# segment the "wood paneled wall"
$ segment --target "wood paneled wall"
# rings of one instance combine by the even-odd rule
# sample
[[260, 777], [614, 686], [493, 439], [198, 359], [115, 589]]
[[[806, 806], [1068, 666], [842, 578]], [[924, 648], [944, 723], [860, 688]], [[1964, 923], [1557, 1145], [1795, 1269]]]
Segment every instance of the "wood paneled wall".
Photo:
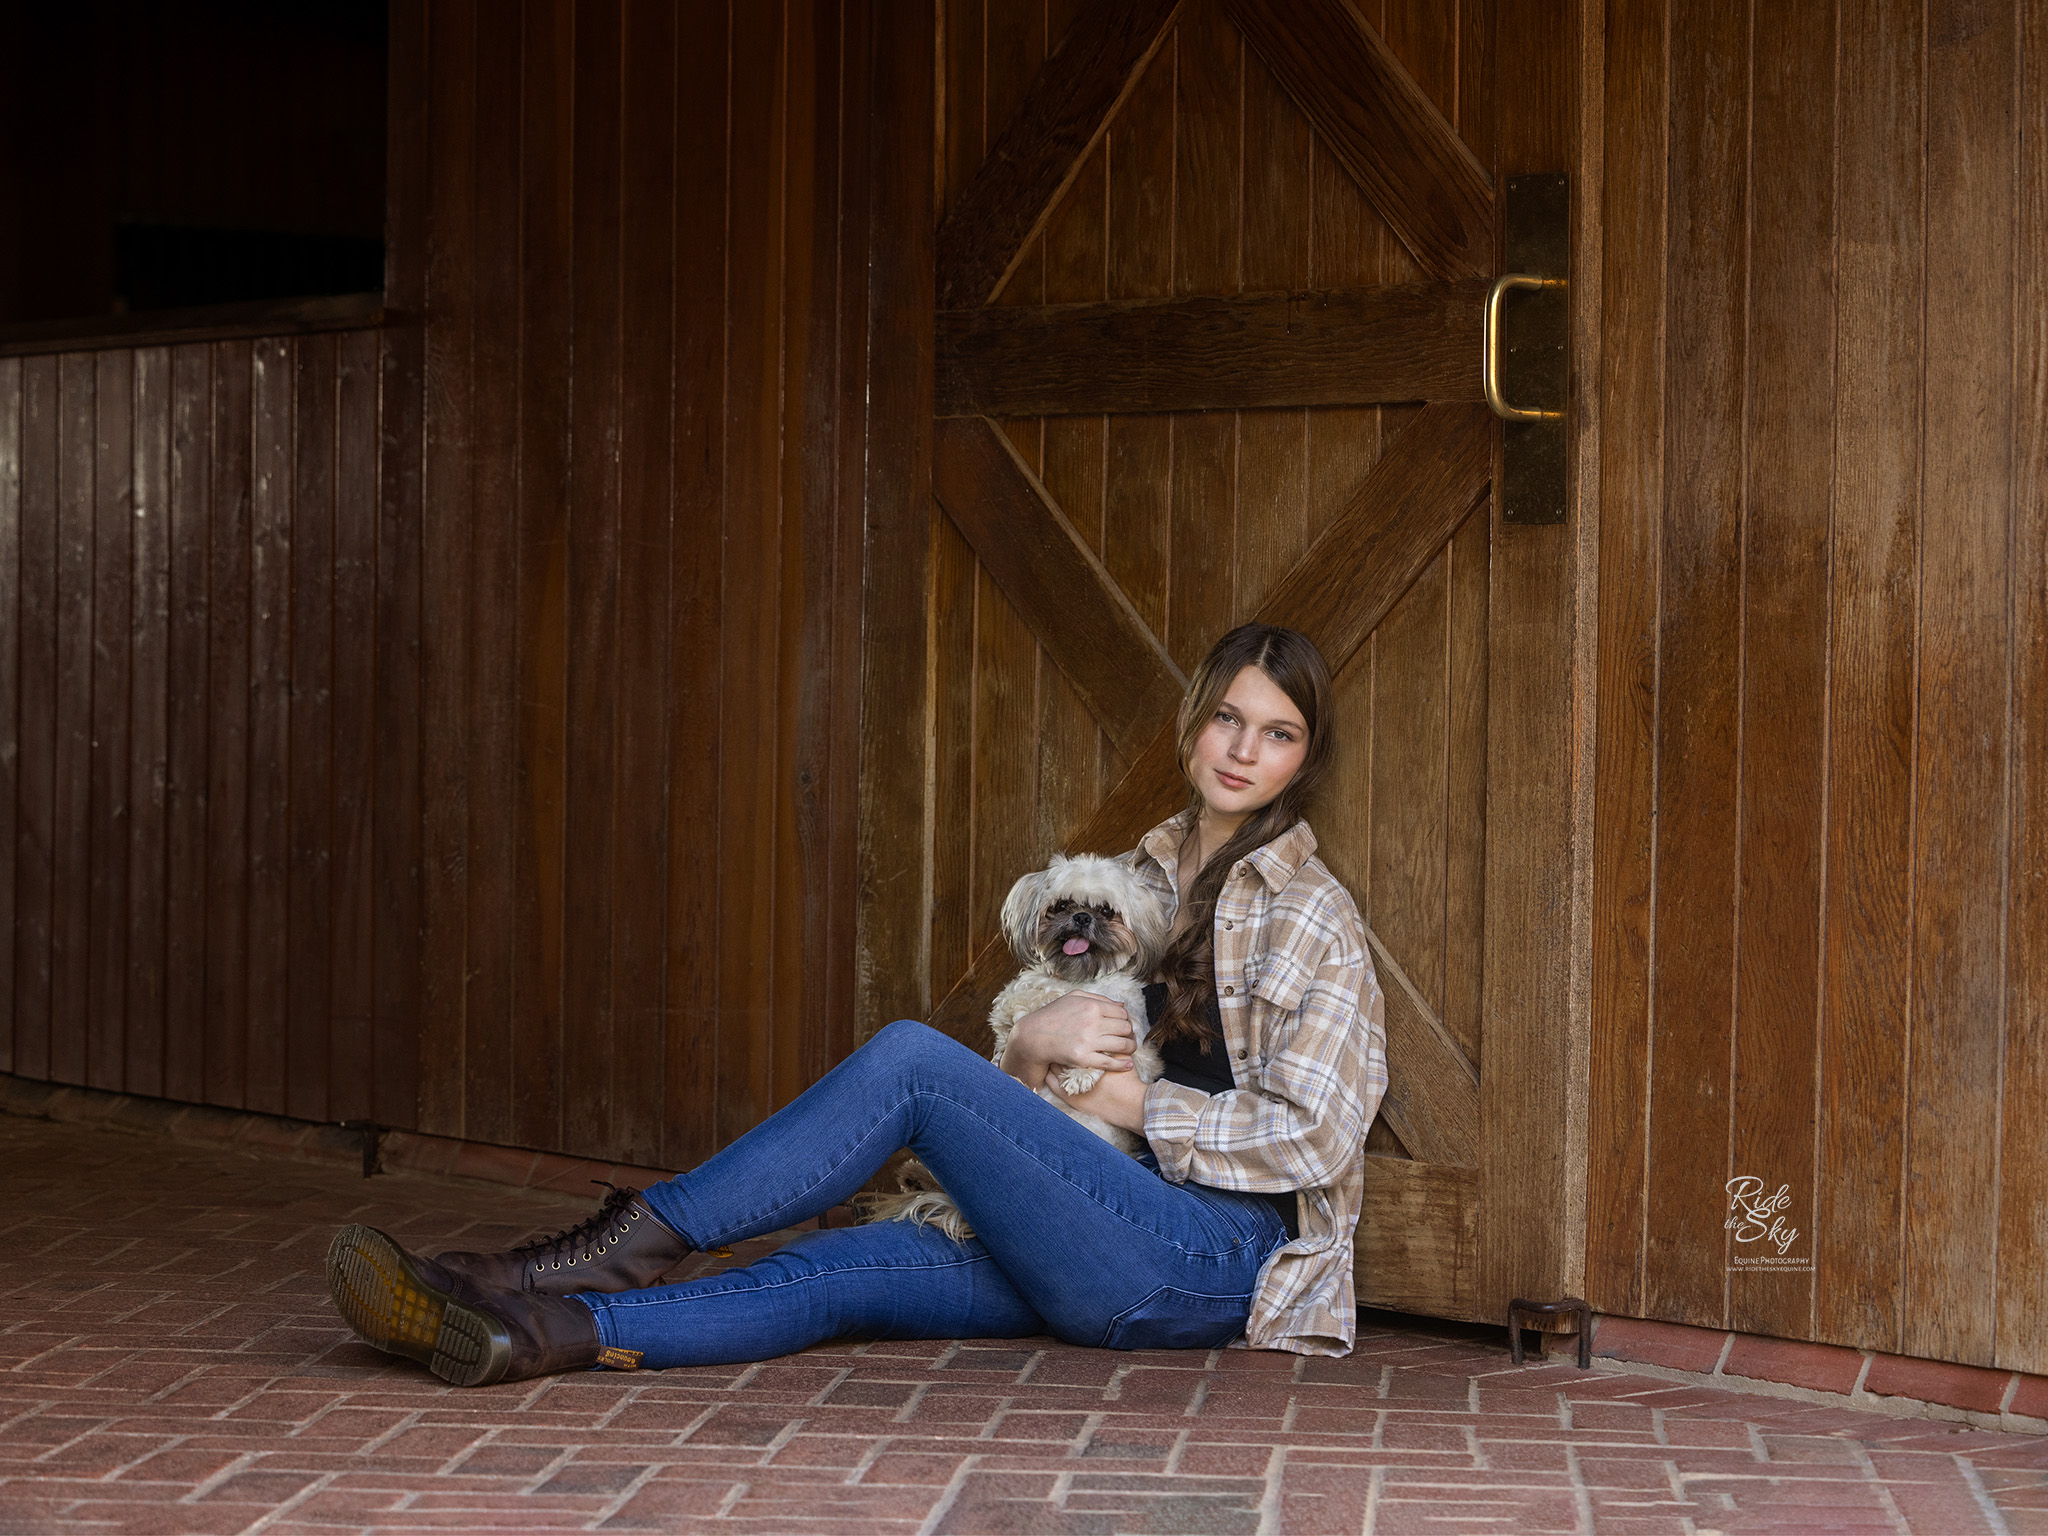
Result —
[[[702, 1158], [792, 1096], [854, 1044], [852, 951], [867, 330], [868, 69], [873, 38], [915, 7], [654, 0], [427, 0], [393, 36], [394, 58], [416, 55], [427, 154], [420, 273], [426, 327], [425, 952], [419, 1123], [450, 1135], [680, 1167]], [[915, 236], [874, 261], [916, 260]]]
[[[2048, 1371], [2048, 1138], [2048, 296], [2048, 20], [2027, 2], [1741, 6], [1679, 0], [1610, 0], [1606, 13], [1598, 795], [1588, 1296], [1601, 1309], [2004, 1367]], [[1806, 1273], [1731, 1270], [1725, 1180], [1746, 1173], [1789, 1190]]]
[[412, 1122], [417, 941], [417, 513], [404, 410], [386, 407], [391, 348], [377, 330], [0, 359], [0, 933], [0, 1069], [36, 1078], [324, 1120], [363, 1117], [404, 1126]]

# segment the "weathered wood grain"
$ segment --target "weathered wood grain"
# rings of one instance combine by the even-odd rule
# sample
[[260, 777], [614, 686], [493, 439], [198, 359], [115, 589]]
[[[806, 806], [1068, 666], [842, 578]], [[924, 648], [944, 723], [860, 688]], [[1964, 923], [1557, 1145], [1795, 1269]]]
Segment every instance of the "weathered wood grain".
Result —
[[213, 383], [211, 348], [198, 343], [172, 349], [166, 520], [169, 530], [169, 576], [165, 916], [165, 1032], [163, 1093], [174, 1099], [199, 1102], [205, 1095], [207, 908], [207, 774], [209, 690], [208, 591]]
[[938, 324], [938, 414], [1009, 416], [1207, 410], [1480, 398], [1477, 334], [1486, 285], [1465, 281], [1245, 296], [1212, 296], [1041, 307], [1001, 306], [941, 312]]
[[1493, 270], [1493, 188], [1486, 171], [1386, 45], [1343, 0], [1224, 0], [1225, 10], [1245, 34], [1251, 46], [1297, 102], [1327, 148], [1362, 187], [1384, 219], [1427, 272], [1442, 278], [1479, 276]]
[[57, 515], [60, 474], [60, 373], [56, 357], [23, 359], [20, 439], [22, 520], [19, 565], [19, 740], [15, 832], [14, 990], [14, 1072], [40, 1079], [50, 1074], [54, 959], [57, 733], [59, 520]]
[[933, 491], [975, 553], [1121, 752], [1139, 749], [1160, 717], [1176, 705], [1186, 679], [1012, 444], [990, 424], [974, 420], [949, 420], [934, 428]]
[[128, 835], [130, 818], [129, 705], [132, 652], [135, 352], [124, 350], [95, 354], [91, 375], [93, 435], [91, 465], [90, 724], [89, 863], [75, 874], [88, 885], [86, 1083], [119, 1092], [124, 1083], [127, 1052]]
[[1602, 206], [1610, 210], [1604, 247], [1602, 306], [1606, 363], [1600, 383], [1600, 578], [1595, 778], [1597, 787], [1591, 944], [1593, 1048], [1588, 1113], [1586, 1296], [1595, 1307], [1633, 1316], [1641, 1310], [1647, 1175], [1651, 968], [1654, 925], [1653, 850], [1658, 659], [1657, 598], [1665, 466], [1662, 370], [1666, 317], [1662, 222], [1668, 130], [1664, 0], [1618, 0], [1609, 13], [1605, 45]]
[[[16, 910], [17, 834], [17, 802], [22, 738], [19, 675], [21, 655], [22, 448], [25, 411], [24, 366], [19, 359], [0, 359], [0, 931], [13, 936]], [[15, 946], [13, 940], [0, 946], [0, 1073], [15, 1071]]]
[[1365, 1160], [1365, 1194], [1355, 1238], [1357, 1299], [1360, 1305], [1453, 1318], [1477, 1318], [1489, 1315], [1479, 1296], [1479, 1178], [1473, 1169], [1370, 1155]]
[[[128, 901], [124, 941], [128, 970], [122, 1083], [126, 1092], [163, 1095], [166, 1048], [165, 984], [167, 911], [165, 902], [169, 659], [171, 358], [168, 348], [148, 347], [134, 353], [134, 400], [128, 726], [129, 822], [126, 839]], [[0, 484], [0, 509], [4, 509], [5, 487]]]
[[1655, 1315], [1703, 1325], [1723, 1323], [1726, 1153], [1702, 1155], [1702, 1148], [1726, 1148], [1730, 1090], [1735, 890], [1734, 814], [1737, 773], [1744, 343], [1745, 146], [1740, 122], [1725, 110], [1718, 81], [1743, 76], [1748, 28], [1737, 14], [1709, 4], [1673, 6], [1670, 49], [1689, 66], [1671, 80], [1667, 356], [1664, 372], [1667, 474], [1661, 547], [1660, 692], [1657, 743], [1659, 798], [1656, 828], [1658, 955], [1652, 998], [1656, 1105], [1650, 1132], [1645, 1306]]
[[996, 138], [950, 203], [936, 240], [939, 299], [946, 307], [984, 303], [996, 292], [1073, 175], [1088, 147], [1098, 138], [1152, 58], [1171, 23], [1179, 0], [1133, 0], [1132, 4], [1086, 8], [1059, 43], [1051, 67], [1041, 70]]
[[[2014, 461], [2013, 806], [2007, 968], [2006, 1081], [2002, 1113], [1996, 1362], [2037, 1374], [2048, 1372], [2048, 1310], [2039, 1306], [2037, 1279], [2048, 1267], [2048, 1156], [2036, 1131], [2048, 1117], [2048, 517], [2048, 346], [2048, 261], [2048, 157], [2038, 135], [2022, 135], [2018, 173], [2015, 304], [2023, 321], [2016, 336]], [[2021, 7], [2019, 120], [2039, 124], [2048, 113], [2048, 20], [2037, 7]]]
[[1906, 1195], [1901, 1347], [1905, 1353], [1980, 1365], [1992, 1364], [1996, 1327], [1997, 1207], [1986, 1195], [1998, 1179], [1999, 1138], [1989, 1085], [1999, 1082], [2006, 1025], [2004, 926], [2010, 864], [2009, 699], [2013, 643], [2011, 602], [2016, 224], [2015, 28], [1963, 10], [1930, 17], [1926, 62], [1926, 136], [1925, 370], [1917, 730], [1915, 742], [1915, 893], [1909, 1050]]
[[[1752, 45], [1750, 182], [1752, 203], [1747, 360], [1748, 449], [1744, 489], [1741, 844], [1735, 1004], [1734, 1172], [1798, 1186], [1796, 1213], [1811, 1222], [1815, 1196], [1806, 1188], [1816, 1156], [1814, 1087], [1819, 1045], [1831, 476], [1835, 435], [1833, 320], [1835, 35], [1819, 17], [1776, 11], [1757, 14]], [[1809, 1329], [1816, 1291], [1814, 1275], [1750, 1271], [1729, 1278], [1729, 1323], [1747, 1331], [1792, 1338]]]
[[1368, 927], [1367, 938], [1384, 1001], [1388, 1059], [1401, 1065], [1391, 1076], [1381, 1110], [1410, 1156], [1427, 1164], [1477, 1168], [1480, 1139], [1479, 1075], [1476, 1067], [1379, 935]]

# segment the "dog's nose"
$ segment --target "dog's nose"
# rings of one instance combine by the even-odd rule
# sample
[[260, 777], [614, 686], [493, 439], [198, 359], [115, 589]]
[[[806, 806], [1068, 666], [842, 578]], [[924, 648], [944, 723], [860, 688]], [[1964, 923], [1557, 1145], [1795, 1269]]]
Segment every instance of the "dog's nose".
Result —
[[1093, 914], [1085, 908], [1076, 910], [1073, 917], [1073, 926], [1079, 930], [1086, 930], [1092, 927]]

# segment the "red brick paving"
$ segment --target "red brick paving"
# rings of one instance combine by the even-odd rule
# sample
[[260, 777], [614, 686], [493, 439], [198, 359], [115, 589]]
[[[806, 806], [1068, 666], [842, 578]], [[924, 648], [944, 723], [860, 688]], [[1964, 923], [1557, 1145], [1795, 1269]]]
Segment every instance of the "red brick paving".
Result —
[[375, 1179], [243, 1147], [195, 1147], [128, 1130], [0, 1116], [0, 1223], [14, 1261], [0, 1299], [0, 1531], [263, 1532], [620, 1530], [857, 1533], [1426, 1533], [1988, 1532], [2048, 1536], [2048, 1440], [1545, 1362], [1514, 1369], [1498, 1334], [1373, 1319], [1355, 1355], [1339, 1362], [1246, 1352], [1113, 1354], [1036, 1341], [841, 1343], [763, 1365], [656, 1373], [592, 1373], [462, 1393], [352, 1341], [325, 1302], [320, 1263], [331, 1230], [346, 1219], [379, 1223], [424, 1247], [502, 1243], [585, 1212], [590, 1203], [416, 1174]]

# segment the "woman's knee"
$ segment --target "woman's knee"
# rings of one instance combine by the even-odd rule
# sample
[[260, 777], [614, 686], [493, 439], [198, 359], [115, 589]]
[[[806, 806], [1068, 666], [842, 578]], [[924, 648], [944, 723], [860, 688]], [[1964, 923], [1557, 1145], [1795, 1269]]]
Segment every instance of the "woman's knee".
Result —
[[862, 1053], [890, 1062], [919, 1065], [931, 1063], [958, 1063], [964, 1058], [977, 1062], [981, 1059], [949, 1036], [919, 1021], [903, 1019], [892, 1022], [876, 1032], [861, 1048]]

